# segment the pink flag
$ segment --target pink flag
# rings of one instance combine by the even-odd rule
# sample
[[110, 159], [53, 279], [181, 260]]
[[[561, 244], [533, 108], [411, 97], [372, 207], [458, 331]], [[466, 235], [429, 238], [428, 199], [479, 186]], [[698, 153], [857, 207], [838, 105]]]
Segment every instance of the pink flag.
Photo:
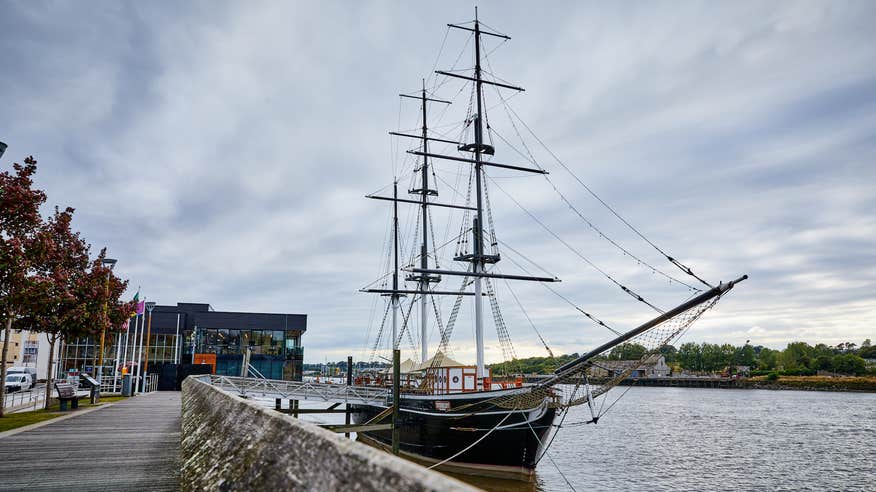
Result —
[[144, 314], [145, 310], [145, 301], [141, 301], [137, 303], [136, 308], [136, 315], [140, 315]]

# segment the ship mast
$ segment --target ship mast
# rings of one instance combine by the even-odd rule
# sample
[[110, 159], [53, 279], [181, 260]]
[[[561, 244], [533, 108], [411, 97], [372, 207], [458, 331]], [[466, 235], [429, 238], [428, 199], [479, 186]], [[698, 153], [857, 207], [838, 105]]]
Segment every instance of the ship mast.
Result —
[[[428, 157], [423, 156], [422, 170], [422, 186], [421, 190], [423, 235], [422, 237], [420, 265], [423, 270], [428, 269], [428, 195], [434, 190], [429, 190], [428, 175]], [[421, 306], [421, 362], [428, 360], [427, 313], [427, 294], [429, 283], [435, 278], [423, 272], [420, 276]], [[423, 152], [428, 154], [427, 102], [425, 84], [424, 79], [421, 93], [422, 105], [422, 138]], [[438, 276], [436, 281], [441, 281]], [[433, 191], [436, 196], [437, 191]]]
[[480, 59], [480, 28], [476, 10], [476, 17], [474, 25], [475, 33], [475, 78], [477, 107], [477, 114], [475, 120], [475, 147], [476, 205], [477, 211], [472, 231], [474, 248], [473, 271], [476, 275], [474, 280], [475, 302], [476, 371], [477, 389], [483, 389], [483, 380], [485, 372], [484, 361], [483, 307], [482, 290], [482, 278], [476, 274], [484, 272], [483, 243], [482, 171], [482, 145], [483, 141], [482, 120], [482, 85]]
[[393, 252], [394, 256], [393, 279], [393, 291], [391, 295], [392, 311], [392, 350], [398, 349], [398, 315], [399, 299], [400, 295], [398, 287], [398, 274], [399, 270], [398, 255], [398, 182], [394, 179], [393, 206]]
[[[484, 166], [540, 174], [548, 174], [544, 169], [516, 165], [504, 164], [484, 159], [484, 155], [492, 156], [495, 152], [493, 146], [484, 143], [483, 84], [522, 92], [523, 88], [490, 80], [483, 80], [481, 65], [481, 36], [486, 35], [508, 40], [509, 36], [481, 29], [476, 8], [474, 27], [447, 24], [452, 28], [473, 32], [475, 40], [475, 65], [473, 77], [452, 72], [436, 70], [436, 74], [467, 80], [475, 84], [476, 113], [471, 119], [474, 125], [474, 143], [467, 144], [428, 136], [427, 113], [426, 101], [450, 104], [450, 102], [427, 97], [424, 80], [419, 97], [400, 93], [401, 97], [421, 100], [423, 121], [420, 135], [388, 132], [392, 135], [422, 140], [422, 150], [407, 150], [408, 153], [423, 157], [421, 188], [408, 191], [412, 194], [421, 194], [420, 200], [400, 199], [397, 195], [397, 181], [393, 198], [368, 194], [366, 198], [393, 201], [396, 211], [399, 202], [420, 205], [422, 214], [423, 232], [419, 266], [405, 268], [412, 273], [405, 280], [419, 282], [416, 290], [400, 290], [397, 282], [398, 270], [397, 247], [398, 219], [395, 213], [395, 237], [396, 261], [392, 290], [367, 288], [360, 291], [393, 296], [393, 335], [395, 348], [397, 335], [396, 322], [398, 297], [408, 293], [421, 295], [421, 356], [424, 361], [428, 358], [427, 329], [427, 295], [475, 296], [475, 319], [477, 367], [477, 389], [484, 389], [483, 379], [485, 375], [483, 313], [483, 278], [489, 278], [546, 282], [558, 282], [558, 278], [503, 274], [486, 271], [486, 265], [496, 263], [500, 260], [499, 254], [485, 254], [483, 231], [483, 214]], [[428, 267], [428, 210], [430, 206], [476, 211], [472, 226], [474, 252], [454, 257], [455, 261], [471, 262], [472, 266], [468, 271], [462, 271]], [[474, 165], [476, 196], [475, 206], [448, 204], [428, 201], [428, 195], [437, 195], [437, 191], [429, 189], [429, 158], [435, 159], [469, 163]], [[461, 276], [472, 279], [475, 292], [429, 290], [429, 284], [441, 281], [441, 275]], [[435, 141], [457, 145], [457, 151], [474, 153], [474, 159], [429, 152], [428, 141]]]

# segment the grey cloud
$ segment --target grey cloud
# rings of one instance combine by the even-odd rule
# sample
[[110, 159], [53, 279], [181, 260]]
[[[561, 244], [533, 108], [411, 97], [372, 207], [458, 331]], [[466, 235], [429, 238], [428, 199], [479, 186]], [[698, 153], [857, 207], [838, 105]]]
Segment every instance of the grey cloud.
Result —
[[[218, 309], [309, 313], [311, 328], [305, 339], [309, 362], [362, 353], [372, 299], [354, 292], [374, 278], [386, 229], [385, 205], [361, 198], [391, 181], [393, 163], [386, 130], [395, 129], [400, 114], [396, 93], [414, 89], [431, 70], [447, 24], [472, 17], [470, 5], [254, 3], [120, 4], [93, 9], [54, 3], [9, 4], [0, 20], [0, 48], [6, 53], [0, 85], [5, 101], [0, 138], [10, 145], [2, 165], [31, 153], [40, 161], [38, 184], [48, 190], [50, 202], [77, 207], [77, 225], [97, 247], [105, 245], [120, 259], [119, 269], [151, 299], [211, 303]], [[876, 144], [873, 6], [866, 2], [604, 5], [489, 2], [481, 5], [481, 17], [514, 38], [490, 55], [490, 70], [528, 89], [510, 104], [574, 171], [656, 242], [712, 280], [749, 272], [753, 277], [697, 325], [687, 339], [778, 344], [794, 338], [831, 343], [873, 337], [876, 246]], [[628, 327], [653, 314], [564, 249], [493, 186], [491, 192], [500, 238], [563, 279], [560, 292], [620, 329]], [[556, 197], [541, 177], [519, 178], [500, 172], [495, 181], [596, 263], [660, 305], [669, 306], [689, 294], [606, 245]], [[538, 285], [514, 286], [554, 351], [580, 351], [610, 335]], [[554, 182], [593, 222], [642, 258], [677, 277], [682, 275], [597, 204], [528, 138], [537, 160], [551, 170]], [[505, 316], [521, 355], [543, 353], [506, 288], [499, 287]], [[463, 310], [454, 349], [467, 358], [470, 312]], [[438, 68], [449, 68], [465, 41], [451, 33]], [[504, 138], [515, 139], [500, 107], [493, 107], [490, 121]], [[520, 156], [498, 143], [502, 162], [523, 162]], [[452, 184], [460, 167], [445, 166], [438, 174]], [[402, 127], [417, 120], [405, 107]], [[492, 340], [488, 360], [500, 353]], [[454, 194], [442, 183], [442, 199]], [[507, 260], [502, 271], [518, 270]], [[505, 257], [522, 260], [506, 248]]]

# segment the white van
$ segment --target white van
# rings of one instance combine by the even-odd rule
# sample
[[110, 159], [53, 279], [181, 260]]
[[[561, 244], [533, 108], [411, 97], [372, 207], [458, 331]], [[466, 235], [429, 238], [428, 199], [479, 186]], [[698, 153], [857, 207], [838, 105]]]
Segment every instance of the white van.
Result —
[[13, 374], [8, 374], [4, 383], [7, 393], [26, 390], [30, 389], [32, 385], [32, 382], [29, 374], [25, 373], [17, 373]]
[[30, 386], [28, 389], [30, 389], [37, 384], [37, 373], [35, 368], [27, 367], [12, 367], [7, 370], [7, 375], [24, 373], [30, 375]]

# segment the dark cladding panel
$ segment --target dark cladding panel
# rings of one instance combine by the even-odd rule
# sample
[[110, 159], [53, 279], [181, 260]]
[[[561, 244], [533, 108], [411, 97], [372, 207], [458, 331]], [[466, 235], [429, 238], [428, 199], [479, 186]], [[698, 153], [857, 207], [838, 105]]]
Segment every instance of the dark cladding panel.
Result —
[[211, 308], [210, 304], [206, 303], [177, 303], [177, 307], [180, 311], [194, 313], [209, 312]]
[[[179, 330], [181, 334], [185, 329], [186, 314], [184, 313], [158, 311], [156, 307], [152, 314], [151, 329], [152, 333], [175, 334], [177, 327], [177, 318], [179, 313]], [[146, 322], [149, 322], [148, 311], [146, 317]]]
[[199, 328], [216, 329], [280, 330], [295, 330], [306, 331], [306, 315], [257, 313], [215, 312], [193, 313], [191, 324]]

